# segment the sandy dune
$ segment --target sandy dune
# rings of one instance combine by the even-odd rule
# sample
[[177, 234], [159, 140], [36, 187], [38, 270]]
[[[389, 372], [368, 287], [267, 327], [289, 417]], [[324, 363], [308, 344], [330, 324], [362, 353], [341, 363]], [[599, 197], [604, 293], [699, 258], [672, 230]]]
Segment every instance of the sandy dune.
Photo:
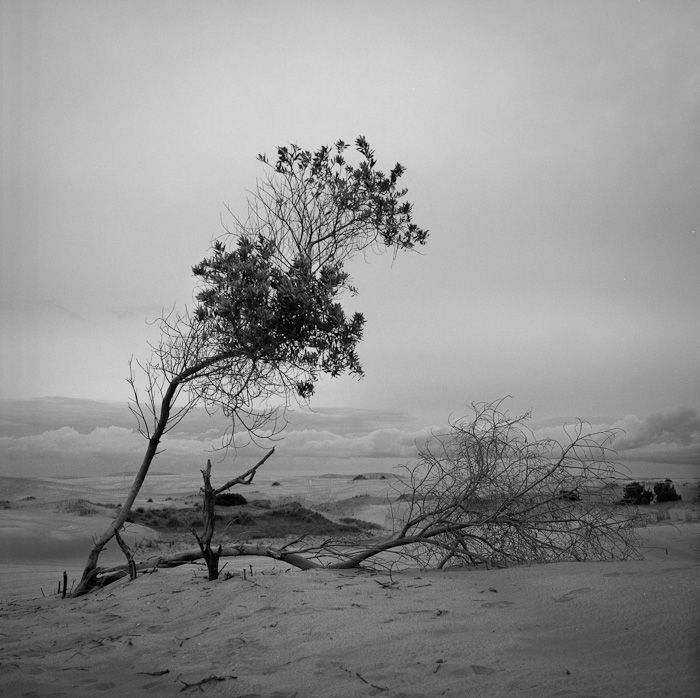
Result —
[[[124, 580], [85, 597], [61, 600], [55, 593], [63, 569], [71, 579], [79, 574], [82, 558], [71, 554], [52, 561], [5, 559], [0, 580], [0, 694], [4, 696], [124, 696], [194, 694], [261, 697], [305, 696], [696, 696], [700, 682], [700, 522], [663, 522], [643, 529], [646, 560], [608, 563], [569, 563], [495, 570], [404, 571], [390, 575], [348, 571], [299, 571], [263, 558], [233, 558], [224, 569], [231, 577], [208, 583], [201, 566], [191, 565], [141, 575], [133, 582]], [[2, 511], [0, 537], [14, 538], [33, 521], [36, 526], [65, 517], [39, 498], [32, 508]], [[359, 493], [358, 506], [368, 508], [378, 494], [376, 483], [362, 483], [364, 491], [345, 481], [333, 484], [334, 494]], [[82, 538], [90, 517], [75, 517], [84, 528], [62, 530]], [[14, 532], [7, 522], [13, 515], [17, 524]]]

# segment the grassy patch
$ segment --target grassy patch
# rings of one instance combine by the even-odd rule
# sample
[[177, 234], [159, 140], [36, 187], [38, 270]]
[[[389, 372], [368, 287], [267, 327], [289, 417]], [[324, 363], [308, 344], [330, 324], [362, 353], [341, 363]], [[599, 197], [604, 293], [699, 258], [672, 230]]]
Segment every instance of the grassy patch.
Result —
[[83, 499], [71, 499], [60, 503], [58, 507], [58, 511], [67, 513], [76, 514], [80, 516], [91, 516], [97, 514], [98, 512], [97, 508], [90, 501]]
[[[316, 511], [310, 510], [295, 502], [273, 507], [266, 502], [262, 502], [260, 507], [253, 503], [233, 509], [218, 509], [216, 515], [216, 532], [224, 537], [236, 538], [243, 534], [248, 538], [274, 538], [292, 535], [336, 535], [363, 534], [379, 528], [376, 524], [348, 518], [340, 522], [332, 521]], [[202, 526], [201, 508], [197, 507], [175, 508], [167, 507], [146, 509], [139, 507], [130, 513], [129, 521], [161, 531], [175, 533], [188, 532], [193, 527], [199, 530]]]

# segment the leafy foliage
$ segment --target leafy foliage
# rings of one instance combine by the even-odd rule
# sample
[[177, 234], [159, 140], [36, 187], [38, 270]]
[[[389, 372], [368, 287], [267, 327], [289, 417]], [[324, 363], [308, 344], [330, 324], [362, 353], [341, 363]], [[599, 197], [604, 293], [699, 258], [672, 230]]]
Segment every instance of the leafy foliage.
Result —
[[260, 236], [253, 240], [244, 236], [239, 238], [233, 250], [227, 250], [221, 242], [215, 242], [212, 256], [194, 267], [193, 271], [206, 285], [197, 295], [196, 319], [203, 324], [205, 333], [216, 343], [213, 349], [223, 355], [234, 355], [256, 362], [293, 368], [307, 379], [296, 382], [297, 393], [304, 398], [311, 396], [318, 371], [336, 376], [346, 370], [357, 375], [362, 375], [362, 368], [355, 348], [362, 337], [364, 318], [360, 312], [348, 318], [337, 298], [348, 278], [337, 265], [326, 265], [315, 275], [308, 260], [298, 259], [287, 270], [275, 265], [273, 244]]
[[[343, 266], [351, 255], [375, 245], [407, 250], [426, 242], [427, 232], [412, 222], [411, 203], [402, 200], [407, 191], [396, 186], [405, 169], [397, 163], [388, 176], [376, 168], [374, 153], [362, 135], [355, 141], [360, 163], [352, 166], [345, 158], [346, 144], [339, 140], [332, 148], [323, 146], [312, 153], [295, 145], [279, 147], [277, 160], [272, 166], [262, 154], [259, 159], [271, 168], [271, 175], [259, 185], [250, 200], [247, 221], [234, 217], [234, 230], [229, 230], [230, 246], [217, 239], [210, 256], [192, 269], [201, 284], [194, 316], [207, 340], [208, 352], [277, 368], [286, 380], [293, 375], [292, 385], [299, 397], [309, 398], [321, 372], [335, 377], [346, 371], [359, 377], [364, 373], [355, 347], [361, 342], [365, 319], [360, 312], [347, 317], [340, 301], [343, 292], [356, 293]], [[291, 383], [283, 379], [284, 389]]]
[[[289, 182], [304, 182], [301, 207], [292, 202], [301, 218], [310, 220], [317, 215], [317, 224], [336, 235], [349, 228], [373, 238], [379, 237], [386, 246], [405, 248], [424, 243], [428, 233], [412, 222], [412, 205], [404, 199], [408, 189], [397, 189], [397, 182], [406, 170], [399, 162], [392, 168], [388, 176], [378, 169], [373, 150], [362, 135], [355, 140], [356, 149], [362, 158], [356, 166], [348, 162], [346, 155], [348, 144], [339, 139], [333, 147], [323, 146], [314, 152], [305, 150], [294, 144], [278, 148], [274, 170]], [[288, 202], [276, 199], [275, 205], [281, 208]], [[269, 164], [266, 155], [258, 155], [259, 161]], [[289, 219], [288, 209], [284, 207], [285, 213], [280, 218]]]

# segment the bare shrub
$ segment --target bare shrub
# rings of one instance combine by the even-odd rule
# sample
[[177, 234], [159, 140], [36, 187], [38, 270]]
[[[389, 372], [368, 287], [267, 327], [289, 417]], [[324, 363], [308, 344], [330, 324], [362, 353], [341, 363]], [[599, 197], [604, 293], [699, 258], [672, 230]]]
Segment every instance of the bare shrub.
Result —
[[491, 565], [569, 560], [624, 558], [637, 555], [632, 526], [639, 522], [634, 513], [621, 512], [614, 507], [614, 492], [606, 485], [617, 472], [609, 445], [615, 434], [611, 431], [588, 433], [581, 422], [566, 428], [567, 439], [563, 444], [551, 438], [537, 438], [528, 426], [529, 413], [511, 417], [501, 409], [502, 402], [472, 404], [473, 416], [452, 420], [448, 432], [434, 435], [420, 452], [418, 464], [406, 467], [409, 492], [397, 514], [402, 523], [398, 538], [414, 539], [411, 555], [423, 565], [480, 564]]

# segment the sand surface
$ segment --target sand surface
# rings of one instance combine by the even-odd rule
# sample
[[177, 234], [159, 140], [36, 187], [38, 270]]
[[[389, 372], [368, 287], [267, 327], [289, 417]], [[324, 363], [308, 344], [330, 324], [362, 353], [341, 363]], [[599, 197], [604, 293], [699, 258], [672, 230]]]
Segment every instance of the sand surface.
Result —
[[[231, 558], [224, 570], [231, 578], [209, 582], [201, 565], [187, 565], [126, 579], [84, 597], [61, 599], [55, 592], [64, 569], [72, 581], [79, 575], [91, 534], [101, 531], [106, 513], [83, 517], [62, 512], [60, 484], [30, 482], [5, 484], [2, 497], [12, 503], [0, 516], [0, 696], [154, 696], [188, 695], [284, 697], [329, 696], [697, 696], [700, 678], [700, 525], [692, 507], [672, 509], [668, 518], [643, 529], [644, 561], [565, 563], [494, 570], [400, 571], [391, 575], [357, 571], [301, 571], [266, 558]], [[342, 515], [356, 516], [358, 510], [383, 521], [387, 514], [386, 481], [319, 478], [272, 488], [270, 483], [260, 485], [260, 495], [313, 499], [328, 512], [335, 500]], [[98, 483], [72, 483], [68, 497], [90, 491], [91, 501], [103, 501], [107, 490]], [[153, 535], [148, 529], [132, 533], [135, 537]], [[46, 538], [57, 531], [57, 543]]]

